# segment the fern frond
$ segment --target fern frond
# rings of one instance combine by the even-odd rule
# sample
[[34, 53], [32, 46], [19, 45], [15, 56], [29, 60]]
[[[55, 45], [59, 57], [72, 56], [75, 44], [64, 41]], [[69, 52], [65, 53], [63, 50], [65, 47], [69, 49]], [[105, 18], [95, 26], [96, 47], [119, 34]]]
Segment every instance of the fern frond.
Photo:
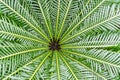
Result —
[[[69, 56], [65, 56], [67, 57], [75, 62], [77, 62], [80, 65], [87, 69], [87, 70], [83, 71], [87, 73], [88, 73], [87, 70], [89, 70], [90, 72], [94, 73], [94, 75], [96, 75], [97, 77], [95, 77], [96, 79], [103, 79], [103, 80], [108, 80], [104, 76], [98, 73], [91, 69], [92, 69], [87, 66], [85, 64], [81, 63], [81, 62]], [[88, 76], [88, 79], [89, 79], [89, 76]], [[90, 76], [92, 76], [91, 74]], [[94, 77], [93, 77], [94, 78]]]
[[66, 61], [62, 55], [61, 54], [61, 58], [66, 65], [69, 69], [75, 79], [78, 80], [78, 79], [74, 72], [68, 63], [67, 61], [66, 63]]
[[[86, 21], [85, 22], [85, 24], [87, 24], [87, 26], [86, 25], [79, 30], [81, 31], [79, 32], [74, 34], [70, 37], [68, 38], [64, 41], [62, 42], [65, 42], [69, 40], [82, 34], [83, 33], [84, 33], [92, 29], [97, 27], [103, 30], [106, 28], [112, 30], [116, 30], [120, 29], [119, 24], [119, 18], [120, 14], [119, 11], [120, 13], [119, 5], [114, 5], [113, 3], [112, 7], [110, 6], [105, 7], [107, 6], [102, 7], [102, 9], [100, 9], [100, 12], [94, 12], [98, 15], [100, 16], [96, 17], [93, 15], [91, 16], [93, 17], [88, 17], [88, 22], [87, 20], [88, 23], [86, 23]], [[104, 12], [104, 16], [103, 14], [103, 11], [105, 11], [107, 12]], [[102, 18], [100, 20], [97, 18]], [[114, 23], [112, 22], [117, 21]]]
[[35, 70], [29, 79], [29, 80], [33, 80], [32, 79], [40, 68], [46, 60], [51, 53], [50, 51], [50, 53], [46, 55], [46, 56], [42, 61], [41, 63], [40, 61], [40, 63]]
[[18, 68], [17, 69], [6, 76], [4, 76], [6, 77], [2, 79], [5, 80], [9, 78], [11, 76], [18, 72], [23, 68], [26, 66], [27, 66], [32, 63], [38, 59], [43, 56], [42, 52], [40, 55], [36, 55], [38, 56], [32, 59], [27, 63], [26, 63], [20, 67]]
[[11, 40], [12, 38], [14, 41], [15, 37], [20, 38], [21, 38], [25, 39], [30, 40], [44, 44], [47, 44], [45, 42], [36, 37], [30, 33], [24, 30], [13, 25], [9, 23], [4, 20], [0, 20], [0, 24], [1, 22], [0, 27], [0, 31], [1, 35], [0, 36], [2, 36], [2, 38], [5, 38], [6, 35], [7, 39]]
[[120, 45], [120, 35], [118, 31], [118, 34], [117, 34], [113, 32], [108, 32], [110, 33], [104, 33], [96, 35], [95, 34], [91, 36], [92, 35], [89, 35], [85, 37], [81, 40], [79, 42], [71, 43], [69, 45], [69, 43], [63, 46], [63, 48], [103, 48], [107, 47], [118, 46], [119, 43]]
[[[120, 65], [119, 62], [119, 55], [120, 57], [119, 53], [111, 52], [112, 51], [101, 50], [93, 49], [89, 51], [82, 49], [84, 50], [79, 50], [79, 52], [71, 51], [64, 51], [66, 52], [74, 55], [79, 56], [86, 58], [86, 59], [89, 65], [90, 63], [91, 65], [91, 67], [95, 69], [99, 69], [97, 68], [100, 67], [102, 68], [98, 68], [101, 70], [99, 71], [105, 71], [103, 73], [101, 72], [102, 74], [106, 75], [106, 78], [114, 78], [115, 75], [116, 76], [118, 76], [119, 72]], [[113, 75], [114, 72], [114, 75], [114, 76], [111, 76], [109, 75]], [[113, 72], [112, 71], [111, 73], [112, 69], [114, 69]], [[105, 74], [106, 71], [107, 74]], [[111, 56], [112, 54], [112, 58]]]
[[[84, 16], [83, 14], [83, 18], [73, 27], [72, 27], [71, 31], [70, 29], [69, 31], [65, 36], [69, 34], [81, 24], [85, 19], [89, 16], [100, 6], [102, 5], [100, 4], [102, 4], [106, 1], [104, 0], [100, 1], [102, 0], [97, 0], [96, 2], [95, 0], [95, 3], [94, 7], [87, 9], [89, 10], [84, 10], [87, 11], [88, 11], [86, 15], [86, 13], [86, 11]], [[92, 0], [92, 1], [91, 2], [92, 5], [92, 2], [93, 1], [94, 2], [94, 0]], [[87, 5], [86, 9], [88, 7]], [[83, 6], [84, 6], [84, 5], [83, 4]], [[64, 39], [64, 38], [63, 37], [63, 39]]]
[[61, 25], [60, 30], [58, 33], [58, 35], [57, 40], [60, 36], [61, 32], [64, 25], [64, 23], [68, 14], [68, 12], [72, 2], [72, 0], [70, 0], [67, 8], [66, 11], [63, 21]]
[[[50, 19], [50, 17], [49, 14], [48, 14], [49, 12], [48, 12], [49, 11], [49, 6], [48, 5], [49, 4], [49, 1], [46, 0], [44, 0], [44, 2], [40, 1], [40, 0], [38, 0], [38, 4], [41, 11], [43, 17], [48, 31], [50, 35], [50, 37], [52, 39], [52, 33], [50, 27], [51, 27], [51, 24], [50, 23], [51, 23], [51, 21], [47, 19]], [[45, 15], [44, 10], [47, 14]], [[46, 16], [49, 18], [46, 18]], [[41, 4], [43, 4], [43, 6]], [[48, 21], [49, 21], [49, 22]], [[49, 24], [48, 24], [49, 23]]]
[[[35, 20], [33, 20], [33, 18], [31, 16], [28, 12], [26, 12], [26, 10], [19, 3], [18, 1], [10, 0], [10, 1], [7, 1], [7, 0], [0, 0], [1, 10], [2, 10], [2, 12], [9, 13], [12, 16], [16, 17], [18, 19], [18, 21], [21, 20], [21, 19], [24, 20], [26, 24], [27, 24], [32, 27], [36, 31], [39, 33], [45, 38], [48, 40], [49, 40], [46, 36], [47, 36], [40, 31], [41, 30], [39, 26], [39, 29], [38, 29], [38, 27], [35, 27], [35, 26], [38, 26], [37, 24], [35, 24], [36, 22]], [[24, 12], [23, 14], [22, 12]], [[14, 5], [13, 4], [14, 4]], [[30, 19], [29, 19], [30, 18]], [[40, 29], [40, 30], [39, 30]]]

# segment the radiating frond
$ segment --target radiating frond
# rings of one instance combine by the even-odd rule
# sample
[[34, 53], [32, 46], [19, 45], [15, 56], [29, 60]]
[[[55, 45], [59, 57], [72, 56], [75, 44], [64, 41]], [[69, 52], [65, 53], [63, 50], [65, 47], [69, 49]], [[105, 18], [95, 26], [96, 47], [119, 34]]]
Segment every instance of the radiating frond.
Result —
[[[7, 39], [11, 40], [12, 38], [12, 40], [16, 39], [16, 37], [21, 39], [22, 38], [28, 40], [30, 40], [41, 43], [45, 43], [46, 44], [45, 42], [41, 40], [37, 37], [36, 37], [30, 33], [20, 28], [15, 26], [12, 24], [8, 22], [6, 21], [8, 20], [0, 20], [0, 31], [1, 35], [0, 36], [3, 36], [1, 37]], [[20, 39], [20, 41], [21, 41], [21, 40]]]
[[[101, 6], [103, 2], [104, 4], [105, 0], [103, 0], [101, 1], [101, 0], [97, 0], [97, 1], [95, 0], [91, 0], [90, 3], [88, 4], [88, 6], [85, 5], [85, 4], [82, 5], [86, 8], [83, 8], [83, 10], [82, 11], [84, 11], [84, 13], [82, 12], [83, 13], [83, 17], [80, 19], [80, 21], [79, 21], [77, 23], [72, 26], [71, 30], [69, 30], [69, 27], [68, 30], [69, 30], [69, 32], [66, 31], [67, 33], [65, 34], [65, 36], [71, 33], [73, 30], [76, 29], [87, 17], [91, 15], [92, 13], [94, 13], [94, 12], [97, 8], [99, 8], [99, 6]], [[94, 5], [91, 6], [91, 4], [93, 4], [94, 1]], [[88, 8], [88, 7], [90, 7]], [[86, 13], [88, 13], [86, 14]], [[84, 3], [84, 2], [83, 2]], [[85, 9], [85, 10], [84, 10]], [[81, 12], [81, 11], [80, 11]], [[77, 16], [78, 17], [78, 16]], [[63, 35], [64, 36], [64, 35]], [[64, 38], [63, 39], [64, 39]]]
[[118, 34], [111, 32], [107, 33], [104, 33], [96, 35], [95, 34], [91, 36], [92, 35], [89, 35], [85, 37], [81, 40], [77, 42], [78, 41], [74, 42], [73, 42], [69, 44], [69, 43], [63, 46], [63, 48], [72, 48], [70, 49], [77, 48], [101, 48], [114, 46], [118, 46], [119, 43], [120, 45], [120, 35], [118, 31]]
[[[107, 31], [108, 30], [116, 30], [120, 29], [119, 24], [120, 9], [119, 7], [120, 7], [119, 5], [114, 4], [111, 6], [112, 5], [108, 6], [102, 6], [104, 7], [100, 6], [102, 7], [96, 12], [93, 13], [95, 14], [93, 14], [89, 17], [88, 17], [84, 20], [84, 24], [86, 25], [80, 27], [80, 29], [78, 31], [80, 32], [76, 33], [77, 32], [73, 33], [73, 35], [65, 40], [65, 42], [71, 39], [80, 35], [83, 35], [83, 32], [85, 35], [85, 31], [87, 34], [87, 30], [89, 33], [89, 31], [94, 29], [94, 31], [98, 31], [103, 30]], [[73, 28], [75, 28], [74, 26]], [[104, 11], [106, 12], [103, 12]], [[97, 15], [99, 16], [96, 16]]]
[[[120, 57], [119, 53], [108, 51], [100, 49], [102, 50], [94, 49], [92, 49], [88, 51], [83, 49], [84, 50], [79, 50], [79, 52], [71, 51], [64, 51], [73, 55], [79, 56], [85, 58], [87, 62], [85, 63], [90, 64], [91, 64], [91, 68], [99, 71], [96, 73], [100, 73], [99, 72], [107, 78], [109, 79], [110, 78], [114, 78], [114, 77], [119, 75], [119, 70], [120, 66], [119, 61], [119, 55]], [[105, 72], [102, 72], [103, 71]]]
[[44, 35], [42, 31], [41, 33], [41, 28], [39, 27], [38, 26], [36, 22], [33, 17], [29, 14], [30, 13], [26, 11], [28, 10], [26, 10], [21, 6], [23, 5], [20, 5], [18, 1], [11, 0], [7, 1], [9, 0], [0, 0], [1, 11], [5, 13], [9, 13], [9, 15], [13, 17], [13, 16], [19, 21], [20, 19], [22, 23], [22, 19], [24, 21], [23, 24], [26, 23], [26, 25], [27, 25], [31, 26], [34, 30], [41, 34], [43, 37], [47, 39], [47, 36], [46, 38], [45, 33]]

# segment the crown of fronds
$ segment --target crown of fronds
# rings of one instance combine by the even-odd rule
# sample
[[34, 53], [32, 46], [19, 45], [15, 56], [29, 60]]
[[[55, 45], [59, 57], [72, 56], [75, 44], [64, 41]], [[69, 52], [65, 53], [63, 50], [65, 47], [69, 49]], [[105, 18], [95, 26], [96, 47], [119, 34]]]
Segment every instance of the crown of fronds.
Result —
[[120, 80], [120, 40], [120, 0], [0, 0], [0, 80]]

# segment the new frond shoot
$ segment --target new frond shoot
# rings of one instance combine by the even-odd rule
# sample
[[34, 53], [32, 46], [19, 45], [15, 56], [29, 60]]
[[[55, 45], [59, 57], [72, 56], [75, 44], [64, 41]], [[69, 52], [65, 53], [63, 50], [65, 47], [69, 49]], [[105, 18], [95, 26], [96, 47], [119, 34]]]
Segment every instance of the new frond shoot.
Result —
[[56, 51], [54, 50], [60, 51], [61, 49], [60, 39], [58, 39], [52, 38], [54, 39], [50, 39], [49, 48], [49, 50]]

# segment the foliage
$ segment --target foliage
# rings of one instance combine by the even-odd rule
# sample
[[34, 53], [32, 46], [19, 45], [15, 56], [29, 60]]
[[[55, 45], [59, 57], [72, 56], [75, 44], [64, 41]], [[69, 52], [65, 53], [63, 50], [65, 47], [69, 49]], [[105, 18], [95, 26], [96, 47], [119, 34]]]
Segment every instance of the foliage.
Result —
[[0, 0], [0, 80], [120, 80], [120, 4], [119, 0]]

